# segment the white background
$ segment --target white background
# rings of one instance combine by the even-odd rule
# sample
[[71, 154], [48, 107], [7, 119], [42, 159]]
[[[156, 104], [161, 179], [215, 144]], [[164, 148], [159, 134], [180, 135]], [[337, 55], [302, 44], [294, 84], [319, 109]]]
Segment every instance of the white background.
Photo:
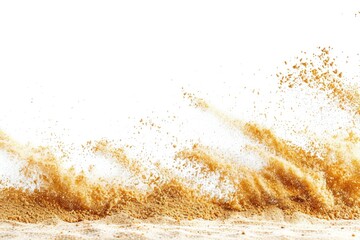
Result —
[[[54, 132], [58, 138], [81, 142], [102, 137], [119, 138], [141, 118], [148, 116], [160, 117], [168, 114], [169, 109], [175, 112], [181, 102], [182, 86], [187, 91], [198, 93], [226, 108], [230, 101], [226, 96], [240, 94], [243, 86], [266, 88], [272, 86], [274, 80], [269, 77], [284, 60], [294, 57], [301, 51], [313, 51], [319, 46], [332, 46], [338, 54], [345, 56], [360, 53], [360, 16], [354, 17], [360, 9], [360, 1], [209, 1], [166, 1], [0, 1], [0, 129], [19, 141], [44, 145]], [[242, 96], [244, 101], [235, 104], [245, 104], [246, 96]]]

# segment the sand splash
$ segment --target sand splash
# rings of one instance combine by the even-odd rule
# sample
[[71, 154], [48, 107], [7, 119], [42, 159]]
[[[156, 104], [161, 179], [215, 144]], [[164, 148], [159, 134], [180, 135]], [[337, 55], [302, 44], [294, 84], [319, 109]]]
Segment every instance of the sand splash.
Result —
[[359, 89], [353, 85], [347, 85], [343, 75], [336, 67], [335, 60], [330, 57], [329, 49], [324, 48], [310, 59], [301, 59], [284, 73], [278, 73], [280, 90], [286, 92], [288, 88], [310, 88], [324, 93], [334, 106], [347, 113], [352, 118], [353, 128], [345, 130], [347, 134], [307, 144], [311, 147], [302, 147], [280, 137], [271, 129], [254, 122], [247, 122], [229, 116], [210, 104], [192, 94], [187, 93], [183, 95], [192, 102], [195, 107], [212, 115], [233, 131], [239, 132], [253, 142], [246, 148], [267, 162], [259, 171], [230, 160], [210, 146], [195, 144], [190, 148], [182, 149], [174, 155], [173, 161], [199, 170], [203, 176], [218, 175], [219, 183], [217, 187], [223, 196], [213, 196], [206, 193], [190, 179], [178, 176], [171, 170], [158, 165], [156, 171], [152, 172], [145, 168], [141, 161], [127, 158], [124, 149], [115, 147], [108, 141], [90, 142], [85, 146], [91, 153], [98, 153], [116, 160], [117, 164], [127, 168], [132, 175], [138, 176], [147, 187], [145, 191], [106, 181], [93, 181], [83, 172], [77, 173], [74, 168], [67, 169], [63, 167], [62, 161], [46, 147], [32, 147], [20, 145], [4, 133], [0, 131], [0, 149], [9, 156], [23, 163], [21, 174], [28, 180], [28, 184], [36, 186], [34, 191], [25, 188], [3, 187], [0, 193], [0, 220], [16, 220], [26, 222], [38, 222], [57, 216], [66, 221], [72, 222], [88, 219], [96, 219], [122, 212], [136, 218], [145, 218], [157, 216], [168, 216], [178, 219], [188, 219], [201, 218], [208, 219], [225, 218], [234, 211], [262, 211], [269, 208], [277, 207], [288, 213], [300, 212], [324, 218], [360, 219], [360, 139], [357, 132], [359, 128], [360, 102]]

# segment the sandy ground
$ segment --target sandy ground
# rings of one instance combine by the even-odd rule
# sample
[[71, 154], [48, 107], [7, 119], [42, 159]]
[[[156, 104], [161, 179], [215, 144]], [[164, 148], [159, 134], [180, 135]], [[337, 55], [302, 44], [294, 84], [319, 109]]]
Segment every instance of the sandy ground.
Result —
[[11, 221], [4, 221], [0, 223], [0, 239], [360, 239], [360, 220], [342, 220], [330, 221], [318, 219], [301, 214], [296, 214], [290, 217], [267, 215], [249, 217], [239, 214], [225, 220], [208, 221], [200, 219], [179, 222], [169, 218], [163, 218], [147, 220], [126, 219], [124, 216], [114, 216], [96, 221], [86, 221], [75, 223], [69, 223], [56, 219], [41, 223], [35, 224], [30, 224]]

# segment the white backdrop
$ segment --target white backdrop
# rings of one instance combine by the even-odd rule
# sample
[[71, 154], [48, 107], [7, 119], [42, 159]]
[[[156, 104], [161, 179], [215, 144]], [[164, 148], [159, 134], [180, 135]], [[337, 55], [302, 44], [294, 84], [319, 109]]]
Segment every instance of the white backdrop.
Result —
[[[229, 95], [236, 96], [244, 86], [250, 87], [270, 88], [274, 82], [270, 75], [276, 73], [276, 69], [284, 60], [296, 56], [301, 50], [312, 51], [318, 46], [332, 46], [338, 54], [349, 55], [360, 53], [360, 16], [354, 17], [360, 9], [360, 1], [208, 1], [0, 1], [0, 128], [19, 141], [44, 145], [53, 132], [60, 138], [73, 142], [103, 137], [122, 138], [140, 117], [153, 116], [158, 117], [169, 115], [169, 109], [175, 112], [181, 103], [182, 86], [185, 90], [198, 93], [213, 102], [221, 103], [224, 110], [235, 102], [225, 97]], [[251, 97], [242, 92], [243, 105]]]

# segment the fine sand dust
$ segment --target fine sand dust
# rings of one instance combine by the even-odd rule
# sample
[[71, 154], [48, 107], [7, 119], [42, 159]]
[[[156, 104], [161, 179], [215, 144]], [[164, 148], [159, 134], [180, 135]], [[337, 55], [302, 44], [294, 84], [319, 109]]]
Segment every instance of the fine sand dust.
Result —
[[[230, 116], [203, 100], [190, 93], [183, 94], [194, 107], [214, 117], [226, 127], [248, 139], [251, 143], [246, 149], [259, 156], [266, 164], [260, 169], [249, 168], [233, 161], [212, 147], [199, 144], [177, 150], [172, 160], [175, 167], [167, 167], [157, 164], [150, 171], [140, 159], [130, 159], [122, 148], [116, 147], [106, 140], [86, 143], [83, 147], [89, 152], [113, 159], [132, 174], [140, 179], [146, 190], [105, 181], [93, 181], [83, 172], [78, 172], [73, 168], [64, 168], [62, 160], [53, 153], [50, 147], [35, 147], [18, 143], [0, 130], [0, 150], [8, 157], [22, 164], [20, 174], [24, 176], [26, 186], [35, 186], [33, 191], [28, 187], [13, 187], [6, 185], [6, 181], [0, 182], [0, 214], [0, 238], [67, 239], [96, 238], [144, 239], [175, 238], [259, 238], [302, 238], [315, 239], [319, 238], [334, 239], [358, 238], [360, 234], [359, 222], [360, 216], [360, 138], [359, 134], [360, 96], [357, 86], [347, 84], [341, 72], [336, 68], [335, 59], [330, 57], [330, 49], [319, 49], [319, 54], [315, 54], [311, 59], [302, 58], [283, 74], [279, 73], [279, 93], [295, 88], [301, 91], [309, 88], [317, 93], [324, 93], [330, 104], [336, 111], [346, 114], [352, 123], [350, 127], [342, 128], [329, 139], [316, 139], [309, 131], [304, 133], [308, 138], [307, 147], [300, 146], [280, 136], [272, 129], [255, 122], [247, 122]], [[212, 195], [203, 190], [198, 178], [211, 179], [218, 175], [217, 195]], [[174, 174], [190, 168], [196, 173], [187, 177]]]

